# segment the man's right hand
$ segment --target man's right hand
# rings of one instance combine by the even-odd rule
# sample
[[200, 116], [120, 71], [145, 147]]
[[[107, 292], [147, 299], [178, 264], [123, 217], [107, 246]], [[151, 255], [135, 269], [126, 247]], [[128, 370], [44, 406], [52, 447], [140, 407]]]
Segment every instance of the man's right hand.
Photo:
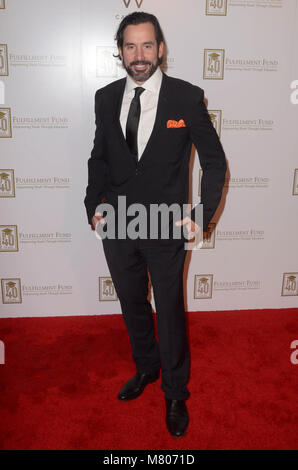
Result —
[[104, 225], [106, 222], [101, 213], [97, 212], [92, 218], [92, 222], [91, 229], [92, 230], [94, 231], [96, 227], [96, 224], [99, 222]]

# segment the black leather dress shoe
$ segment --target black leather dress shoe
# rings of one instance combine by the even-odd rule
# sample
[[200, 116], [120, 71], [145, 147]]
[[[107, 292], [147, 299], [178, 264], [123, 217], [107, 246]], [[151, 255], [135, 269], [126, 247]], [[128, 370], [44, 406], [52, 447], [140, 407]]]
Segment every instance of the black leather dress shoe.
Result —
[[144, 389], [147, 384], [155, 382], [159, 377], [160, 372], [158, 371], [151, 374], [142, 373], [142, 374], [138, 373], [127, 382], [125, 384], [118, 394], [118, 399], [123, 401], [130, 400], [136, 398], [141, 395]]
[[189, 418], [187, 408], [184, 400], [177, 400], [165, 399], [166, 403], [166, 421], [167, 427], [170, 433], [175, 437], [181, 437], [185, 434], [189, 422]]

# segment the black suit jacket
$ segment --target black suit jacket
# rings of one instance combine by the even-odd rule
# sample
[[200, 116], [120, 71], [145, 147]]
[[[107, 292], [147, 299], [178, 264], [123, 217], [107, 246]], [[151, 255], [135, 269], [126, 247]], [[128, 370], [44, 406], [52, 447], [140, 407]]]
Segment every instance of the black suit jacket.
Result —
[[[163, 73], [155, 123], [153, 130], [143, 154], [138, 162], [130, 152], [123, 134], [120, 122], [120, 114], [126, 79], [120, 79], [98, 90], [95, 97], [96, 130], [93, 148], [88, 163], [88, 184], [84, 201], [90, 225], [96, 208], [103, 198], [117, 208], [118, 195], [126, 195], [128, 205], [134, 203], [143, 203], [146, 207], [150, 204], [173, 203], [186, 204], [188, 200], [189, 184], [189, 162], [192, 142], [196, 147], [203, 172], [201, 183], [201, 204], [203, 204], [203, 230], [205, 231], [220, 201], [225, 178], [226, 164], [224, 152], [203, 100], [204, 92], [201, 88], [182, 80], [170, 77]], [[167, 128], [167, 120], [178, 120], [184, 120], [187, 127]], [[195, 211], [197, 206], [191, 210], [191, 218], [195, 220]]]

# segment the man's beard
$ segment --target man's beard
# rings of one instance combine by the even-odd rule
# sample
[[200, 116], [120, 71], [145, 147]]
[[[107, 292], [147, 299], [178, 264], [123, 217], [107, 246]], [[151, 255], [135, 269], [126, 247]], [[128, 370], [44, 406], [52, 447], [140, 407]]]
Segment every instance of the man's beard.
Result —
[[[147, 61], [137, 61], [131, 62], [127, 67], [124, 62], [123, 60], [123, 65], [128, 74], [136, 81], [139, 82], [144, 82], [150, 78], [158, 68], [158, 63], [155, 64], [151, 62]], [[135, 65], [148, 65], [150, 66], [146, 72], [134, 72], [132, 68]]]

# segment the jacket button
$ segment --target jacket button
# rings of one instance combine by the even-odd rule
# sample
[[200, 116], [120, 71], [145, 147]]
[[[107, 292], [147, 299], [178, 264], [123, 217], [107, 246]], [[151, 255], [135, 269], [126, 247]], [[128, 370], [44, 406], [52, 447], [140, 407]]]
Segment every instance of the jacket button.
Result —
[[137, 168], [135, 171], [136, 176], [137, 174], [138, 176], [139, 171]]

